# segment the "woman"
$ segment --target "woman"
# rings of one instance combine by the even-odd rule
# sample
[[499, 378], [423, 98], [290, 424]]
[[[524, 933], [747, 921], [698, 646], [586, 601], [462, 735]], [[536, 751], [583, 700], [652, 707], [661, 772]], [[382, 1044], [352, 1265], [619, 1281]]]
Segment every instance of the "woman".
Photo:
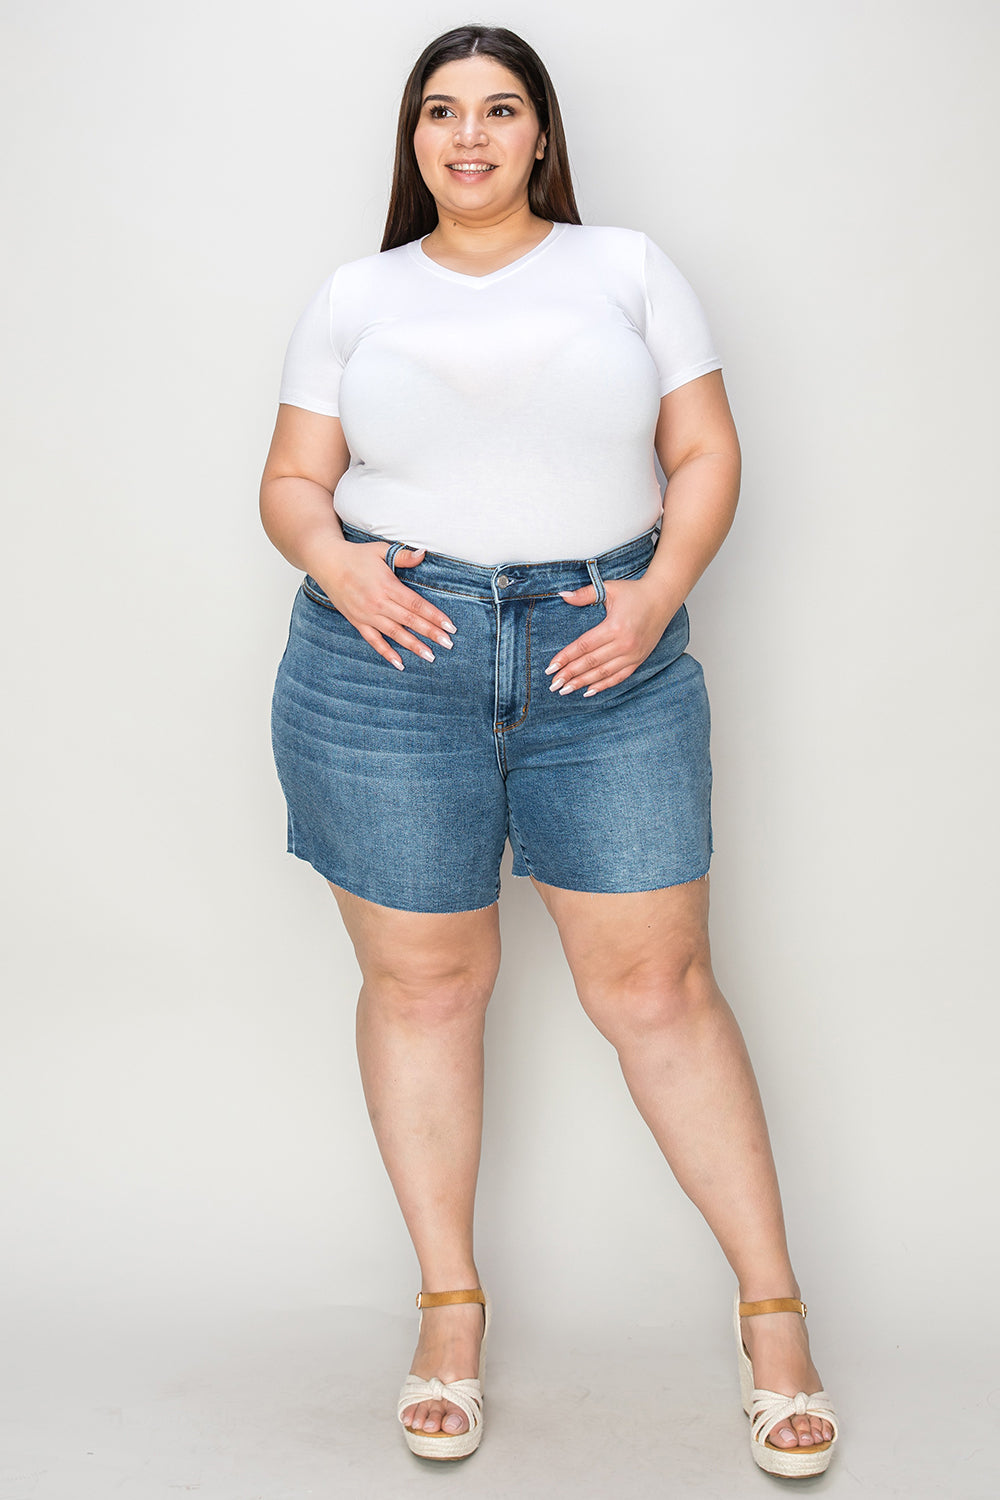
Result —
[[[739, 490], [740, 452], [712, 340], [694, 292], [667, 256], [641, 232], [580, 224], [557, 101], [543, 64], [522, 40], [504, 29], [464, 26], [432, 41], [414, 66], [402, 99], [390, 211], [381, 251], [337, 268], [303, 311], [288, 348], [260, 503], [267, 536], [304, 576], [274, 695], [274, 752], [288, 807], [288, 846], [330, 882], [362, 969], [357, 1046], [370, 1117], [421, 1267], [419, 1344], [398, 1405], [410, 1449], [432, 1459], [467, 1456], [482, 1438], [482, 1355], [490, 1314], [473, 1255], [473, 1206], [481, 1139], [484, 1015], [498, 969], [498, 865], [509, 836], [517, 875], [530, 876], [555, 921], [585, 1011], [617, 1050], [630, 1091], [680, 1183], [707, 1219], [738, 1279], [734, 1323], [754, 1460], [773, 1473], [810, 1474], [827, 1467], [837, 1424], [811, 1359], [759, 1094], [738, 1026], [712, 976], [707, 929], [711, 834], [708, 706], [700, 667], [687, 652], [686, 596], [728, 533]], [[653, 449], [669, 481], [663, 515]]]

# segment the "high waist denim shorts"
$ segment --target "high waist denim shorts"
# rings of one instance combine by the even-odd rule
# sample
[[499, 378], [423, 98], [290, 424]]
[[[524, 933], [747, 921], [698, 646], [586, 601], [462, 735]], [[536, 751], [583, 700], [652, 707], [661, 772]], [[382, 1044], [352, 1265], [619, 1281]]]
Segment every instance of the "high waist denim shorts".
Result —
[[[499, 897], [501, 857], [509, 837], [515, 874], [576, 892], [613, 893], [648, 891], [696, 880], [708, 872], [712, 849], [709, 705], [700, 664], [684, 650], [690, 637], [687, 611], [682, 605], [647, 659], [625, 680], [588, 698], [551, 692], [545, 669], [555, 652], [605, 618], [605, 581], [641, 578], [654, 552], [656, 529], [595, 558], [526, 564], [514, 560], [488, 568], [432, 551], [398, 576], [454, 622], [453, 650], [437, 648], [432, 663], [402, 649], [403, 672], [375, 653], [308, 574], [298, 590], [272, 699], [273, 750], [288, 809], [287, 848], [336, 885], [381, 906], [424, 913], [451, 913], [488, 907]], [[558, 596], [593, 581], [598, 602], [575, 607]], [[353, 543], [387, 540], [345, 523], [344, 536]], [[401, 543], [386, 555], [391, 567]]]

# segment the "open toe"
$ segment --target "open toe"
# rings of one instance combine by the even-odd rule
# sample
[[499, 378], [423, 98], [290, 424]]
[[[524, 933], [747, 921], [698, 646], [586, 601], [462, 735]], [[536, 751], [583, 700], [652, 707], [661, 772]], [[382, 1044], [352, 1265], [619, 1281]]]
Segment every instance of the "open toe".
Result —
[[[785, 1298], [756, 1302], [741, 1302], [737, 1289], [734, 1305], [734, 1325], [738, 1352], [742, 1405], [751, 1421], [750, 1438], [752, 1456], [756, 1464], [767, 1472], [785, 1477], [808, 1477], [823, 1472], [829, 1464], [838, 1434], [838, 1422], [828, 1394], [822, 1390], [809, 1394], [801, 1391], [792, 1396], [756, 1387], [752, 1363], [742, 1337], [740, 1318], [768, 1312], [791, 1311], [806, 1315], [806, 1305], [796, 1298]], [[815, 1443], [808, 1441], [824, 1422], [829, 1424], [833, 1436]], [[797, 1433], [794, 1445], [780, 1437], [783, 1429]]]
[[[456, 1292], [418, 1294], [416, 1306], [423, 1308], [466, 1302], [478, 1302], [484, 1306], [485, 1319], [476, 1378], [444, 1382], [434, 1377], [427, 1379], [410, 1373], [404, 1382], [398, 1399], [397, 1412], [409, 1449], [419, 1456], [439, 1460], [462, 1459], [476, 1450], [483, 1435], [483, 1380], [485, 1372], [485, 1353], [491, 1310], [489, 1298], [481, 1288]], [[416, 1403], [413, 1421], [433, 1403], [441, 1417], [441, 1424], [437, 1430], [427, 1431], [406, 1425], [403, 1413]], [[463, 1413], [469, 1424], [465, 1430], [456, 1432], [446, 1429], [443, 1424], [447, 1416], [440, 1403], [448, 1402]]]

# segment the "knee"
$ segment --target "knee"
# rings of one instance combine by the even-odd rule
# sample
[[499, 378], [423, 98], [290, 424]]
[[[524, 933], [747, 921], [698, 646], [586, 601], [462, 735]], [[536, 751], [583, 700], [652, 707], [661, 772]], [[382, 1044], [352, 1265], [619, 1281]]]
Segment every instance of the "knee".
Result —
[[692, 949], [664, 960], [634, 963], [625, 969], [581, 988], [581, 1002], [599, 1029], [613, 1042], [669, 1032], [678, 1033], [685, 1029], [702, 1025], [715, 1014], [721, 999], [707, 952], [701, 949]]
[[362, 995], [369, 1002], [392, 1014], [396, 1019], [423, 1028], [473, 1019], [484, 1012], [494, 985], [499, 964], [486, 955], [469, 956], [416, 954], [408, 955], [404, 952], [395, 960], [366, 975]]

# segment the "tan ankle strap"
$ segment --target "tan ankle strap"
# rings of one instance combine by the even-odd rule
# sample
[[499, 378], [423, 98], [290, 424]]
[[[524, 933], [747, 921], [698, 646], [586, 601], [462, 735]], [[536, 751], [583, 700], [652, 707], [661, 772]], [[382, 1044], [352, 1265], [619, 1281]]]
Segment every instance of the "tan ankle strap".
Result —
[[752, 1316], [766, 1313], [787, 1311], [800, 1313], [805, 1319], [807, 1311], [806, 1304], [797, 1298], [780, 1298], [753, 1302], [739, 1302], [739, 1317]]
[[462, 1303], [479, 1303], [485, 1306], [485, 1295], [481, 1288], [434, 1293], [418, 1292], [415, 1305], [419, 1308], [429, 1308]]

